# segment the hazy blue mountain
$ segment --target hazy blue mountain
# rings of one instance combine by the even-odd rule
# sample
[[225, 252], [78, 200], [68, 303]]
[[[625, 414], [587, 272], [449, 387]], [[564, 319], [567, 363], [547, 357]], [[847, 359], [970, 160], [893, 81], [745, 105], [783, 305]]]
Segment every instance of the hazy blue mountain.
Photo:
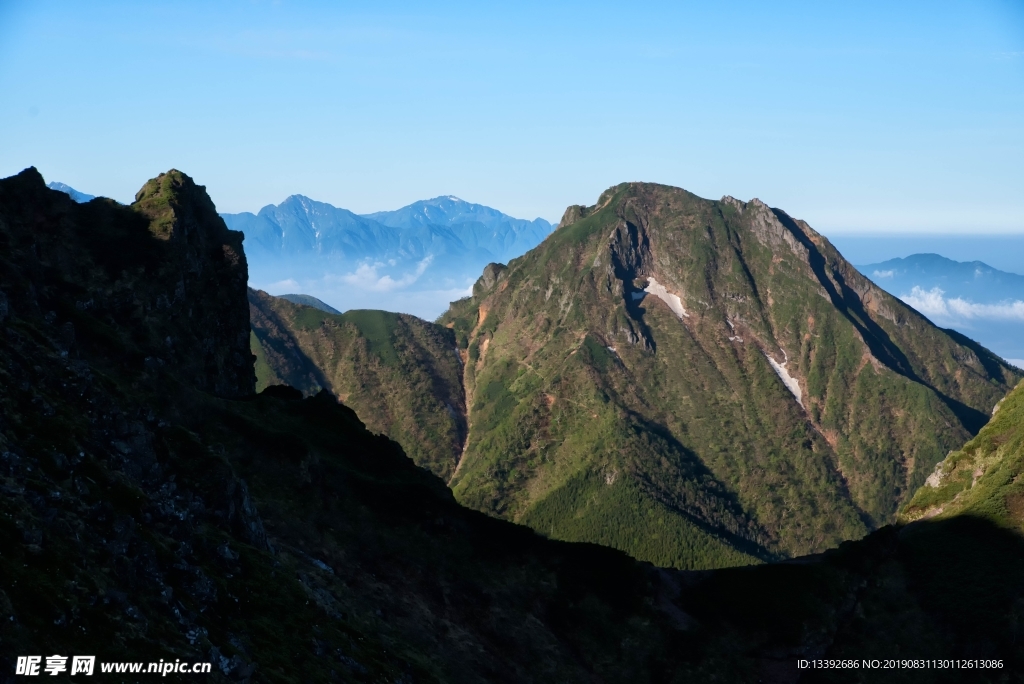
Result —
[[85, 203], [95, 198], [95, 196], [80, 192], [69, 186], [63, 183], [57, 182], [51, 182], [46, 186], [51, 189], [66, 193], [77, 203]]
[[980, 261], [995, 269], [1015, 273], [1024, 273], [1024, 234], [920, 234], [841, 234], [828, 236], [833, 245], [853, 264], [876, 264], [896, 258], [925, 253], [937, 254], [958, 261], [967, 262]]
[[312, 307], [328, 313], [338, 315], [342, 313], [320, 300], [312, 296], [304, 294], [285, 294], [278, 297], [293, 303]]
[[486, 261], [503, 261], [523, 253], [537, 244], [552, 231], [552, 225], [541, 218], [530, 221], [511, 217], [491, 208], [466, 202], [453, 197], [442, 197], [421, 201], [394, 211], [362, 215], [299, 195], [293, 195], [278, 205], [268, 205], [257, 213], [221, 214], [229, 227], [245, 232], [249, 251], [258, 250], [281, 256], [313, 254], [345, 259], [422, 259], [429, 255], [475, 256]]
[[338, 309], [370, 308], [409, 313], [432, 320], [443, 312], [450, 301], [468, 295], [472, 284], [487, 263], [508, 261], [539, 244], [553, 229], [544, 219], [526, 220], [514, 218], [494, 209], [448, 196], [421, 201], [394, 211], [362, 215], [296, 194], [277, 205], [267, 205], [257, 213], [221, 214], [229, 228], [244, 232], [251, 286], [276, 295], [299, 290], [313, 295]]
[[246, 212], [237, 214], [221, 213], [222, 217], [230, 228], [243, 231], [248, 252], [264, 252], [274, 256], [289, 256], [299, 254], [325, 254], [340, 250], [344, 256], [350, 248], [356, 253], [363, 253], [374, 248], [391, 248], [394, 235], [382, 235], [382, 226], [365, 220], [349, 211], [311, 200], [301, 195], [291, 195], [279, 205], [267, 205], [256, 214]]
[[407, 229], [432, 226], [447, 226], [470, 249], [481, 249], [489, 251], [493, 257], [492, 261], [502, 262], [520, 255], [537, 245], [552, 231], [553, 226], [543, 219], [538, 218], [531, 221], [513, 218], [495, 209], [481, 205], [470, 203], [453, 196], [442, 196], [427, 200], [422, 200], [397, 210], [373, 213], [364, 216], [389, 226]]
[[1007, 300], [1024, 299], [1024, 276], [996, 269], [981, 261], [959, 262], [934, 253], [913, 255], [857, 267], [866, 275], [880, 284], [889, 284], [894, 287], [909, 290], [916, 286], [929, 290], [935, 287], [941, 288], [948, 296], [969, 299], [980, 302], [997, 302]]
[[908, 257], [859, 266], [859, 270], [877, 284], [927, 316], [939, 325], [953, 329], [974, 339], [1019, 366], [1024, 367], [1024, 276], [996, 269], [981, 261], [960, 262], [935, 254], [914, 254]]

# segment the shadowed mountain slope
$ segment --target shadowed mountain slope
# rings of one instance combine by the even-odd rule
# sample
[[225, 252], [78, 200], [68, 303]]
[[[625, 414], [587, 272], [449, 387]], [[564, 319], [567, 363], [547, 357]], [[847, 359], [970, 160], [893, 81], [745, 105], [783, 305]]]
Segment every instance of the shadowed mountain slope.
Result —
[[364, 418], [369, 429], [385, 434], [401, 444], [413, 461], [447, 480], [454, 471], [466, 435], [464, 395], [461, 382], [462, 369], [452, 331], [409, 315], [369, 310], [355, 310], [340, 314], [332, 314], [249, 289], [249, 301], [258, 389], [274, 384], [288, 384], [311, 396], [325, 387]]
[[[1021, 642], [1016, 635], [1024, 566], [1020, 537], [984, 521], [961, 519], [884, 530], [819, 557], [771, 566], [698, 573], [655, 569], [608, 548], [546, 540], [527, 529], [460, 507], [439, 479], [414, 465], [394, 442], [366, 431], [354, 413], [325, 391], [305, 399], [291, 387], [271, 387], [254, 396], [241, 237], [224, 229], [203, 189], [176, 171], [150, 181], [130, 208], [99, 200], [82, 206], [44, 187], [32, 169], [0, 182], [0, 514], [0, 663], [11, 680], [17, 655], [96, 654], [98, 661], [211, 662], [210, 682], [794, 682], [797, 658], [999, 658], [999, 670], [803, 671], [800, 681], [1001, 681], [1021, 671]], [[171, 675], [165, 681], [197, 681], [194, 675]]]
[[489, 265], [470, 298], [454, 303], [441, 322], [452, 327], [465, 354], [469, 439], [451, 486], [462, 503], [522, 523], [554, 537], [603, 543], [662, 565], [699, 568], [820, 551], [888, 522], [940, 459], [981, 428], [992, 406], [1021, 376], [994, 355], [963, 337], [954, 338], [864, 278], [809, 226], [757, 201], [707, 201], [677, 188], [635, 183], [610, 188], [593, 207], [570, 206], [557, 230], [538, 248], [505, 266]]
[[79, 206], [64, 194], [46, 189], [34, 168], [0, 182], [0, 560], [0, 664], [13, 674], [16, 655], [94, 653], [100, 661], [212, 661], [212, 682], [438, 681], [663, 681], [676, 664], [666, 617], [653, 607], [653, 576], [625, 556], [611, 550], [551, 543], [520, 527], [461, 508], [439, 478], [415, 466], [396, 443], [367, 431], [352, 412], [325, 391], [304, 400], [296, 389], [275, 386], [255, 396], [241, 236], [224, 228], [204, 190], [176, 170], [147, 183], [130, 208], [102, 199]]

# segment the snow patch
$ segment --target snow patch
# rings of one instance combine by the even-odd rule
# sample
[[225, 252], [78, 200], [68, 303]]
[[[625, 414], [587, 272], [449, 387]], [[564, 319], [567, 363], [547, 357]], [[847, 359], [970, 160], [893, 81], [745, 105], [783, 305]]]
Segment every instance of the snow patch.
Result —
[[942, 469], [943, 461], [940, 461], [936, 466], [934, 471], [929, 475], [925, 482], [925, 486], [933, 488], [938, 488], [942, 482]]
[[794, 396], [798, 404], [803, 408], [802, 397], [802, 391], [797, 380], [790, 375], [786, 368], [788, 361], [788, 357], [783, 349], [785, 361], [781, 364], [777, 363], [766, 351], [764, 354], [775, 372], [782, 380], [787, 388]]
[[[644, 292], [655, 295], [664, 301], [677, 316], [681, 319], [689, 317], [683, 306], [681, 300], [678, 296], [667, 291], [665, 287], [658, 283], [653, 277], [649, 279], [649, 283]], [[633, 293], [635, 298], [638, 293]]]

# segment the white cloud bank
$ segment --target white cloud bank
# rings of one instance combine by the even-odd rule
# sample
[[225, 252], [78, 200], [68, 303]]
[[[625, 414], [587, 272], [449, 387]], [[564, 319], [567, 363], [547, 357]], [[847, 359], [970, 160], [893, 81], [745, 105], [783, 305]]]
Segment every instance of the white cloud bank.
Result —
[[[294, 293], [298, 293], [301, 288], [300, 284], [295, 280], [290, 278], [269, 284], [265, 286], [268, 292], [272, 290], [280, 292], [283, 294]], [[262, 289], [257, 286], [258, 289]]]
[[388, 274], [379, 275], [377, 270], [386, 265], [380, 262], [374, 263], [364, 263], [358, 266], [354, 272], [338, 276], [328, 276], [324, 278], [325, 286], [331, 280], [336, 280], [360, 289], [378, 292], [390, 292], [408, 287], [416, 282], [423, 274], [433, 261], [433, 256], [429, 255], [419, 262], [414, 270], [406, 273], [397, 279]]
[[283, 274], [266, 274], [262, 280], [250, 280], [250, 286], [277, 296], [288, 293], [299, 293], [311, 295], [343, 312], [353, 309], [378, 309], [415, 315], [427, 320], [433, 320], [447, 310], [449, 303], [470, 295], [476, 278], [455, 272], [438, 277], [435, 273], [434, 256], [427, 256], [410, 269], [391, 269], [391, 273], [386, 272], [393, 264], [379, 261], [348, 265], [339, 271], [283, 278]]
[[937, 287], [927, 290], [915, 285], [909, 294], [900, 295], [900, 299], [928, 317], [951, 320], [969, 320], [973, 319], [1015, 321], [1024, 322], [1024, 300], [1007, 301], [996, 304], [978, 304], [959, 298], [946, 298], [942, 289]]

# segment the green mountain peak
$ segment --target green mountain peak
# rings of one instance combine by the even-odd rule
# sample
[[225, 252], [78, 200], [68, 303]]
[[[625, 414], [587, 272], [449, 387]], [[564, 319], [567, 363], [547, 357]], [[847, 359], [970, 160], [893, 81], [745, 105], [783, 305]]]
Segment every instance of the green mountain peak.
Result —
[[[524, 515], [537, 529], [633, 542], [635, 552], [689, 566], [747, 562], [771, 553], [770, 543], [830, 518], [816, 514], [774, 526], [743, 479], [775, 477], [760, 496], [795, 502], [784, 514], [805, 517], [788, 452], [730, 452], [742, 470], [735, 486], [714, 449], [737, 435], [698, 429], [698, 419], [728, 426], [740, 406], [758, 440], [757, 410], [776, 409], [768, 418], [785, 444], [814, 439], [790, 418], [799, 406], [759, 347], [742, 356], [736, 339], [721, 344], [747, 365], [701, 362], [716, 348], [701, 326], [712, 317], [693, 294], [689, 275], [665, 265], [667, 239], [653, 218], [644, 225], [637, 257], [652, 267], [621, 287], [626, 297], [600, 299], [604, 281], [586, 275], [604, 246], [569, 241], [548, 258], [548, 280], [537, 280], [539, 252], [499, 269], [476, 300], [457, 302], [451, 329], [381, 311], [357, 311], [336, 315], [250, 291], [247, 307], [241, 237], [203, 215], [204, 196], [183, 186], [166, 196], [170, 216], [98, 199], [79, 205], [31, 172], [0, 180], [0, 628], [0, 659], [11, 669], [22, 654], [97, 654], [96, 670], [116, 661], [210, 663], [210, 681], [620, 682], [765, 681], [988, 681], [1021, 672], [1024, 654], [1017, 635], [1024, 583], [1024, 547], [1017, 527], [1020, 388], [1001, 403], [989, 425], [937, 471], [937, 488], [971, 514], [884, 528], [821, 554], [768, 565], [694, 573], [654, 567], [601, 545], [564, 543], [460, 506], [440, 478], [414, 465], [397, 443], [364, 427], [397, 408], [387, 404], [359, 415], [328, 392], [271, 386], [253, 395], [251, 338], [271, 361], [295, 343], [314, 371], [341, 383], [364, 365], [372, 372], [355, 378], [385, 398], [397, 388], [391, 370], [443, 351], [459, 366], [452, 344], [462, 339], [474, 435], [453, 481], [466, 482], [496, 443], [520, 461], [495, 461], [495, 482], [505, 486], [551, 436], [531, 483], [539, 493]], [[592, 302], [636, 304], [625, 312], [647, 336], [608, 349], [608, 325]], [[754, 281], [774, 292], [764, 318], [774, 323], [784, 299], [739, 225], [734, 234]], [[798, 669], [803, 658], [863, 663], [903, 657], [928, 669]], [[531, 315], [541, 325], [562, 311], [515, 368], [506, 353]], [[790, 337], [774, 332], [785, 354], [775, 361], [799, 382], [805, 408], [814, 394]], [[436, 397], [421, 389], [397, 399], [417, 427], [433, 413]], [[768, 398], [760, 404], [739, 393], [731, 379], [741, 372]], [[920, 378], [927, 364], [883, 322]], [[958, 381], [967, 388], [973, 360], [955, 345]], [[440, 356], [414, 376], [444, 386]], [[904, 428], [936, 408], [902, 406]], [[657, 405], [651, 398], [678, 397], [682, 377], [691, 400]], [[546, 498], [543, 477], [571, 483]], [[654, 362], [658, 357], [687, 360], [682, 372]], [[869, 361], [856, 379], [891, 372]], [[890, 405], [902, 397], [895, 382], [886, 388]], [[721, 291], [721, 278], [709, 268], [710, 290]], [[872, 406], [852, 404], [850, 415], [869, 414]], [[694, 413], [705, 400], [717, 400], [712, 412]], [[593, 227], [599, 240], [612, 233], [608, 224]], [[830, 314], [816, 309], [822, 331]], [[582, 450], [552, 449], [566, 441]]]
[[662, 565], [708, 567], [737, 562], [737, 558], [770, 558], [818, 551], [888, 522], [946, 452], [980, 429], [990, 408], [1020, 376], [987, 350], [941, 330], [863, 277], [811, 226], [757, 200], [705, 200], [676, 187], [628, 182], [606, 190], [595, 205], [569, 207], [555, 232], [537, 248], [510, 263], [496, 288], [483, 276], [469, 299], [454, 303], [441, 322], [453, 328], [466, 357], [465, 382], [470, 425], [466, 448], [450, 486], [464, 504], [526, 524], [555, 538], [601, 542]]

